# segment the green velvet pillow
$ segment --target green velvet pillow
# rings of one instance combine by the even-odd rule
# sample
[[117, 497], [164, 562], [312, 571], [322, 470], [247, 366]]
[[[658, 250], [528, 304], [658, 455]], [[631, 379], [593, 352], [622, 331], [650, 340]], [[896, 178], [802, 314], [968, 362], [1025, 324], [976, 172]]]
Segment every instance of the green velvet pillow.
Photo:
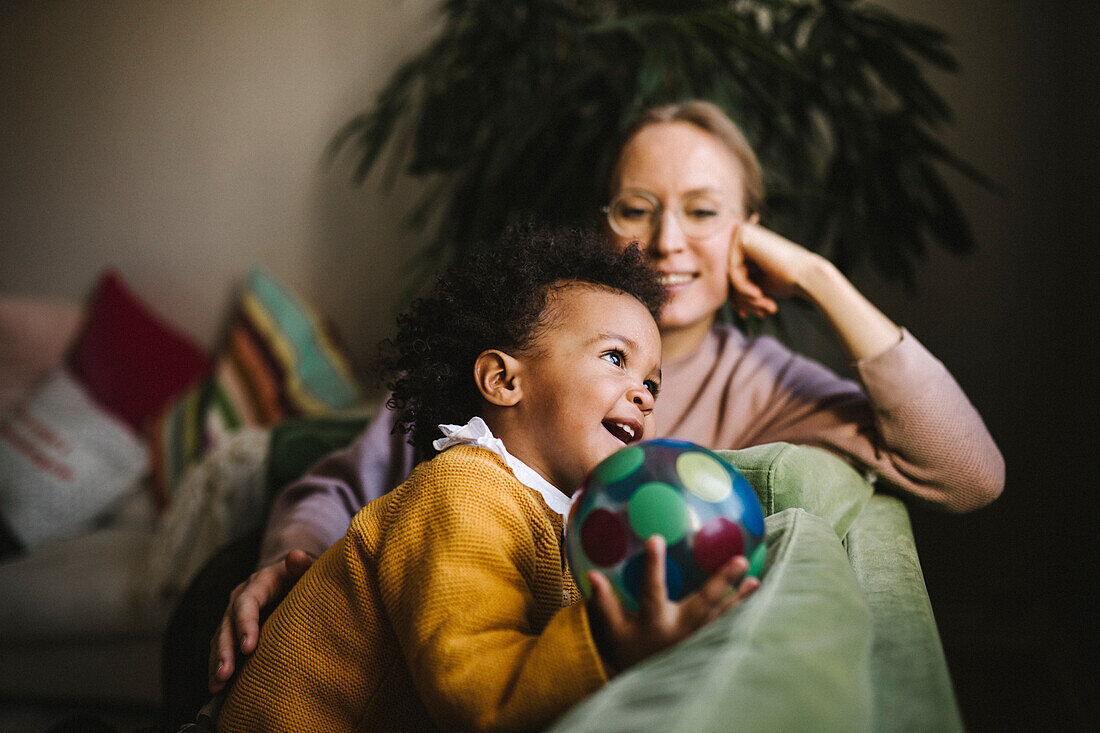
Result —
[[269, 503], [282, 488], [304, 475], [315, 463], [328, 454], [348, 446], [370, 424], [367, 416], [309, 417], [288, 419], [272, 427], [265, 482], [267, 497]]
[[799, 509], [787, 509], [766, 519], [769, 552], [761, 587], [739, 607], [727, 613], [671, 649], [649, 659], [613, 679], [606, 687], [568, 711], [550, 730], [563, 732], [706, 731], [728, 730], [771, 731], [805, 730], [849, 732], [871, 730], [872, 694], [869, 657], [871, 645], [870, 612], [834, 528], [824, 520]]
[[833, 454], [818, 448], [782, 443], [772, 443], [745, 449], [717, 451], [743, 473], [755, 491], [766, 516], [791, 508], [800, 508], [827, 521], [842, 540], [853, 522], [863, 510], [873, 493], [873, 487], [850, 464]]

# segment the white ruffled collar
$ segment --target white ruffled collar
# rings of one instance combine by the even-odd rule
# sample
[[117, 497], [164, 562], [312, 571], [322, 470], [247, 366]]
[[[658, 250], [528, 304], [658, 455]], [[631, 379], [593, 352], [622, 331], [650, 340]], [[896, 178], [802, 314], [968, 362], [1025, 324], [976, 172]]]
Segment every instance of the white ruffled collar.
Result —
[[569, 497], [520, 460], [509, 453], [500, 439], [493, 436], [492, 432], [481, 417], [476, 416], [464, 425], [438, 425], [445, 437], [437, 439], [433, 442], [433, 447], [439, 452], [456, 445], [472, 445], [486, 449], [498, 455], [512, 471], [518, 481], [539, 493], [550, 508], [562, 516], [563, 523], [567, 517], [572, 502]]

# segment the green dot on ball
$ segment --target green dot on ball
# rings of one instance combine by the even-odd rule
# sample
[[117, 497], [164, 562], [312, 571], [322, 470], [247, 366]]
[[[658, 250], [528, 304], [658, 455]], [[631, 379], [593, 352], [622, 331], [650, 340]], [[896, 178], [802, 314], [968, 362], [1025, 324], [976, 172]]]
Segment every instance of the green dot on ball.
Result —
[[649, 482], [639, 487], [631, 498], [628, 505], [628, 514], [631, 526], [637, 536], [644, 539], [656, 534], [662, 535], [670, 546], [681, 540], [687, 531], [689, 520], [688, 508], [680, 493], [674, 487], [662, 482]]
[[631, 446], [622, 449], [613, 454], [599, 464], [593, 472], [593, 477], [596, 481], [606, 484], [613, 483], [622, 479], [634, 472], [643, 463], [645, 456], [644, 450], [638, 446]]
[[750, 563], [746, 575], [759, 579], [761, 575], [766, 557], [766, 546], [762, 541], [753, 552], [749, 560]]

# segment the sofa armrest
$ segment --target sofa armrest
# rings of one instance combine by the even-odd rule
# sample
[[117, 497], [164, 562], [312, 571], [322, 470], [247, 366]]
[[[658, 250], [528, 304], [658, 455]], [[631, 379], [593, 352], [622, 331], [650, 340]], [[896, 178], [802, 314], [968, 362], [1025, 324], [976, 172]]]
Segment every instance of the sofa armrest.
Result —
[[845, 541], [850, 563], [871, 609], [872, 639], [871, 673], [875, 683], [874, 713], [876, 730], [916, 730], [961, 731], [963, 726], [919, 561], [908, 514], [904, 505], [897, 497], [875, 494], [850, 528]]
[[716, 451], [742, 472], [755, 491], [766, 516], [791, 508], [800, 508], [825, 520], [840, 538], [844, 537], [871, 497], [873, 490], [871, 484], [847, 462], [833, 454], [818, 448], [778, 442], [737, 450]]
[[768, 555], [762, 588], [741, 606], [673, 648], [620, 675], [606, 687], [568, 712], [552, 731], [678, 730], [689, 731], [741, 729], [786, 730], [962, 730], [961, 720], [920, 567], [907, 510], [896, 497], [873, 494], [871, 485], [845, 461], [821, 449], [779, 443], [720, 453], [736, 466], [753, 486], [768, 517]]

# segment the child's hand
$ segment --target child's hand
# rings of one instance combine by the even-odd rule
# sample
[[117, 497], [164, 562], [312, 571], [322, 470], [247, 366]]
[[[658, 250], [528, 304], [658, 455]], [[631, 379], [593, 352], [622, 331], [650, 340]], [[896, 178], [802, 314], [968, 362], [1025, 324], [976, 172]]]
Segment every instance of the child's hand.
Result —
[[587, 605], [598, 648], [606, 664], [616, 671], [622, 671], [647, 657], [676, 643], [746, 598], [759, 587], [759, 580], [751, 577], [742, 580], [733, 594], [728, 593], [748, 569], [748, 561], [742, 556], [735, 556], [721, 568], [696, 592], [677, 603], [668, 599], [665, 583], [665, 542], [662, 536], [652, 536], [646, 542], [645, 575], [639, 601], [639, 612], [635, 614], [623, 609], [605, 576], [593, 571], [587, 575], [594, 591]]

